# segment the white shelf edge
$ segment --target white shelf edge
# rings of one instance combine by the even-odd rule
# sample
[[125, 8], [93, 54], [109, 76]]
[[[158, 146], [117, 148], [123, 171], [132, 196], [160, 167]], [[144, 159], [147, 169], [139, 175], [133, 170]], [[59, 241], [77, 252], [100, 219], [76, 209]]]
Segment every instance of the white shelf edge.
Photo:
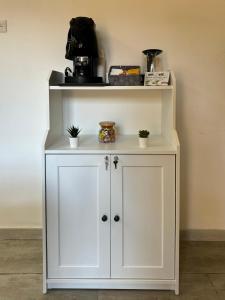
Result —
[[108, 154], [127, 155], [175, 155], [177, 154], [177, 150], [172, 150], [174, 149], [168, 150], [161, 150], [163, 149], [155, 150], [150, 149], [142, 150], [107, 150], [82, 150], [76, 149], [72, 150], [68, 149], [69, 150], [45, 150], [45, 154], [47, 155], [51, 155], [55, 154], [60, 155], [65, 154], [69, 155], [78, 154], [82, 155], [85, 154], [93, 155], [96, 154]]
[[149, 147], [145, 148], [139, 148], [137, 139], [135, 135], [119, 136], [116, 143], [110, 144], [98, 144], [96, 135], [87, 135], [83, 136], [79, 147], [74, 149], [69, 147], [69, 142], [65, 136], [60, 137], [48, 146], [45, 149], [45, 154], [103, 154], [107, 153], [112, 154], [177, 154], [177, 146], [176, 141], [172, 142], [168, 142], [163, 138], [159, 136], [152, 136], [149, 142], [150, 143]]
[[83, 91], [90, 90], [96, 90], [100, 91], [107, 90], [173, 90], [173, 86], [171, 85], [167, 85], [169, 86], [49, 86], [49, 89], [52, 90], [85, 90]]

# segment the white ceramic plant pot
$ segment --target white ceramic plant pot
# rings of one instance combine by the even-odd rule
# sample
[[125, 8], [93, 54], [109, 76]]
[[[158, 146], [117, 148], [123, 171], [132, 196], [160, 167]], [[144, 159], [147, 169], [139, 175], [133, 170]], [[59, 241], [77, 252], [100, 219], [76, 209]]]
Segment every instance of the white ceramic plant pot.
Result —
[[148, 146], [148, 138], [143, 138], [139, 137], [139, 147], [142, 148], [147, 148]]
[[70, 143], [70, 147], [73, 148], [77, 148], [78, 146], [79, 141], [79, 137], [70, 137], [69, 139]]

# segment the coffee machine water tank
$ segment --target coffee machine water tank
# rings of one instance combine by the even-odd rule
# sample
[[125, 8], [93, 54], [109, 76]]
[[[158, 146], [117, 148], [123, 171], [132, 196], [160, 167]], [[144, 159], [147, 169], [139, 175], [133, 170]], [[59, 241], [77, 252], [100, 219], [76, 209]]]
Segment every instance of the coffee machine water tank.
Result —
[[65, 58], [73, 61], [73, 76], [66, 76], [65, 82], [70, 83], [79, 84], [95, 84], [102, 83], [102, 77], [99, 77], [97, 74], [99, 62], [99, 58], [97, 40], [95, 30], [95, 24], [92, 18], [84, 17], [77, 17], [70, 20], [70, 28], [68, 34]]

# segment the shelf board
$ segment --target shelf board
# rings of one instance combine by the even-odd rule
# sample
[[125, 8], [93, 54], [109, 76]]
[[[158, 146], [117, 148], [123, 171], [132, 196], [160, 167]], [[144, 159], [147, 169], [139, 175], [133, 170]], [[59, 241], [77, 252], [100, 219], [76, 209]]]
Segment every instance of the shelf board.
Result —
[[49, 86], [49, 89], [52, 90], [93, 90], [101, 91], [106, 90], [172, 90], [173, 88], [172, 84], [167, 86]]
[[101, 154], [105, 153], [112, 154], [177, 154], [177, 145], [170, 143], [164, 138], [161, 136], [151, 136], [149, 139], [149, 146], [143, 149], [139, 147], [138, 143], [138, 139], [137, 135], [126, 135], [117, 137], [116, 143], [103, 144], [105, 143], [99, 143], [96, 135], [80, 135], [79, 147], [74, 149], [70, 147], [68, 137], [64, 136], [59, 138], [53, 143], [45, 149], [45, 154]]

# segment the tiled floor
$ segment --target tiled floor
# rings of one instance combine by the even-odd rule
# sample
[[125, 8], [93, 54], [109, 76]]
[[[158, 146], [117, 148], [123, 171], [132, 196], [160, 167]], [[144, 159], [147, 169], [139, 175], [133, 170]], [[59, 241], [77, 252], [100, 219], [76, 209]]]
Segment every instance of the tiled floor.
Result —
[[173, 300], [177, 299], [188, 300], [225, 300], [225, 242], [183, 242], [181, 245], [181, 264], [180, 269], [181, 273], [180, 290], [180, 296], [175, 296], [173, 292], [168, 291], [116, 290], [69, 290], [49, 291], [47, 295], [42, 295], [42, 275], [41, 240], [10, 240], [4, 239], [0, 241], [0, 300], [37, 300], [41, 299], [64, 300], [138, 300]]

